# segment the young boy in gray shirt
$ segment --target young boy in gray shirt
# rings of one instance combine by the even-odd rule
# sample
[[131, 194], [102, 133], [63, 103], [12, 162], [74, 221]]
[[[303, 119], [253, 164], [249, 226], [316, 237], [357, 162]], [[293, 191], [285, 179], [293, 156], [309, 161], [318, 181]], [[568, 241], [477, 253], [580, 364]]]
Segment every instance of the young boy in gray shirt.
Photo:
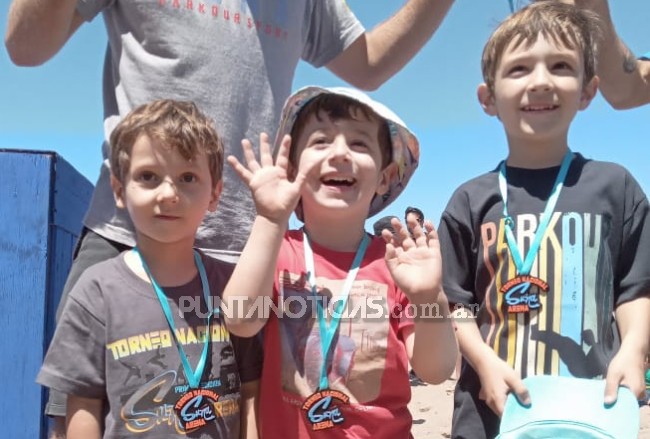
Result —
[[210, 121], [191, 103], [162, 100], [138, 107], [120, 123], [111, 135], [111, 182], [117, 206], [127, 211], [136, 229], [136, 247], [88, 269], [73, 288], [38, 377], [37, 382], [68, 395], [67, 434], [68, 439], [115, 438], [129, 436], [144, 438], [176, 438], [187, 435], [199, 438], [224, 438], [257, 437], [254, 408], [261, 368], [261, 352], [255, 340], [231, 336], [221, 321], [217, 301], [232, 271], [232, 266], [204, 255], [193, 248], [196, 231], [207, 211], [215, 211], [222, 187], [223, 146]]

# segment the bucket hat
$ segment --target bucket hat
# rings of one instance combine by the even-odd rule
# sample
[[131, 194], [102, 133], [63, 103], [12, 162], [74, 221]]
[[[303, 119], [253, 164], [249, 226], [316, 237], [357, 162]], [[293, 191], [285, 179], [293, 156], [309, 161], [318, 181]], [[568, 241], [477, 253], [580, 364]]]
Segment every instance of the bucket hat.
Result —
[[[368, 217], [374, 216], [381, 211], [397, 198], [399, 194], [403, 191], [418, 165], [419, 159], [419, 143], [415, 135], [409, 130], [404, 122], [391, 110], [384, 105], [372, 99], [364, 93], [355, 89], [343, 87], [326, 88], [315, 86], [309, 86], [300, 89], [290, 96], [285, 103], [274, 145], [274, 157], [277, 153], [282, 139], [286, 134], [290, 134], [299, 113], [309, 101], [322, 94], [334, 94], [346, 97], [356, 101], [368, 107], [387, 122], [390, 134], [392, 155], [391, 161], [396, 164], [397, 170], [394, 174], [387, 191], [382, 195], [377, 194], [371, 202], [369, 210]], [[300, 203], [295, 214], [302, 220]]]

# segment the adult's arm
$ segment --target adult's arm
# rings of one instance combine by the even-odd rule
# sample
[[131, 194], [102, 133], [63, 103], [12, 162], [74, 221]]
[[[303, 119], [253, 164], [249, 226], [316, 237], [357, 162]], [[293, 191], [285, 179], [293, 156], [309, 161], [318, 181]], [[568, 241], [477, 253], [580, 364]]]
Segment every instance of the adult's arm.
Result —
[[368, 90], [375, 90], [401, 69], [411, 60], [430, 38], [439, 26], [452, 5], [453, 0], [410, 0], [390, 18], [376, 27], [371, 32], [366, 32], [335, 58], [327, 64], [327, 68], [342, 79], [361, 89]]
[[51, 58], [63, 47], [70, 37], [80, 26], [85, 21], [76, 10], [77, 0], [14, 0], [9, 10], [7, 27], [5, 37], [5, 45], [11, 59], [17, 66], [36, 66], [42, 64]]
[[579, 7], [596, 12], [602, 21], [603, 39], [599, 42], [600, 48], [597, 73], [600, 77], [600, 90], [607, 101], [616, 109], [628, 109], [650, 103], [650, 62], [637, 59], [631, 51], [619, 37], [613, 24], [607, 0], [574, 0]]

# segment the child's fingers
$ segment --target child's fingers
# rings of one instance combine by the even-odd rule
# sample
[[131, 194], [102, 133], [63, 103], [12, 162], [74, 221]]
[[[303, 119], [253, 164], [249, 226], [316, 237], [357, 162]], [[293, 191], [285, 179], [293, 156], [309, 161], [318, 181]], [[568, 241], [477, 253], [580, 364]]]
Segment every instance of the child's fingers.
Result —
[[439, 236], [435, 228], [431, 222], [427, 220], [425, 223], [425, 228], [427, 232], [427, 244], [429, 248], [440, 248]]
[[235, 156], [231, 155], [227, 157], [227, 161], [235, 171], [242, 180], [249, 186], [250, 181], [252, 177], [252, 173], [242, 164], [239, 161]]
[[[390, 241], [387, 241], [386, 248], [385, 258], [387, 261], [396, 258], [397, 255], [395, 247]], [[385, 240], [386, 239], [384, 235], [382, 231], [382, 238], [383, 236]], [[384, 232], [386, 231], [385, 229]]]
[[249, 171], [255, 172], [260, 169], [260, 165], [257, 161], [251, 142], [247, 139], [243, 139], [241, 142], [243, 151], [243, 154], [247, 164]]
[[425, 229], [416, 222], [415, 225], [411, 229], [413, 232], [413, 238], [417, 247], [427, 247], [428, 243], [428, 236]]
[[386, 253], [385, 257], [387, 261], [395, 258], [399, 258], [403, 254], [404, 250], [400, 242], [398, 242], [397, 237], [394, 233], [387, 229], [383, 229], [381, 235], [386, 243]]
[[306, 181], [307, 175], [301, 172], [295, 176], [293, 183], [297, 189], [298, 192], [300, 192]]
[[492, 402], [493, 406], [492, 409], [496, 412], [499, 417], [502, 417], [505, 406], [506, 401], [507, 399], [507, 395], [498, 395]]
[[386, 244], [391, 244], [393, 237], [393, 233], [388, 229], [382, 229], [381, 234], [381, 236], [384, 240]]
[[262, 167], [266, 167], [273, 166], [273, 160], [271, 152], [271, 147], [269, 141], [269, 136], [263, 131], [260, 135], [260, 162]]
[[517, 398], [522, 405], [526, 406], [530, 406], [531, 402], [530, 397], [528, 390], [525, 385], [521, 379], [517, 379], [508, 384], [510, 388]]
[[408, 229], [396, 218], [391, 219], [391, 223], [395, 231], [393, 238], [395, 245], [407, 250], [414, 247], [416, 245], [413, 239], [411, 239]]
[[622, 380], [622, 376], [620, 374], [612, 373], [608, 373], [606, 377], [605, 386], [604, 405], [610, 405], [614, 404], [617, 400], [618, 396], [618, 389], [620, 384]]
[[289, 156], [291, 145], [291, 138], [289, 135], [285, 135], [281, 142], [276, 160], [276, 165], [284, 170], [288, 169], [289, 161]]

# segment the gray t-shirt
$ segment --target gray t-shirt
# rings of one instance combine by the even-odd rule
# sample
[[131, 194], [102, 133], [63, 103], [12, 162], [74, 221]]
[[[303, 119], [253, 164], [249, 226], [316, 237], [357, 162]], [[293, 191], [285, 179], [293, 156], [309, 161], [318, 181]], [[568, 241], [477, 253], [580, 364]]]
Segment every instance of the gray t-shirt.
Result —
[[[226, 153], [242, 158], [240, 141], [247, 137], [257, 146], [260, 132], [275, 133], [284, 101], [289, 96], [297, 62], [302, 59], [317, 67], [326, 65], [360, 36], [365, 30], [342, 0], [231, 0], [211, 1], [189, 0], [79, 0], [77, 10], [88, 21], [102, 11], [109, 38], [104, 67], [104, 128], [106, 140], [119, 120], [136, 107], [155, 99], [168, 98], [193, 101], [211, 118], [224, 142]], [[237, 256], [246, 241], [255, 212], [249, 191], [227, 164], [224, 173], [224, 189], [216, 213], [209, 213], [197, 233], [196, 245], [211, 255]], [[126, 212], [116, 209], [109, 182], [108, 145], [105, 140], [103, 147], [104, 160], [91, 204], [83, 222], [87, 227], [104, 237], [130, 246], [134, 246], [133, 228]]]
[[[72, 291], [37, 379], [39, 383], [67, 394], [105, 400], [104, 438], [132, 437], [149, 438], [178, 438], [183, 430], [173, 408], [188, 388], [176, 343], [151, 284], [138, 277], [127, 267], [122, 254], [86, 270]], [[220, 318], [212, 318], [209, 331], [210, 339], [207, 361], [201, 380], [201, 387], [219, 395], [213, 407], [216, 417], [212, 422], [188, 436], [199, 438], [239, 438], [240, 418], [240, 383], [260, 379], [262, 359], [260, 344], [256, 338], [244, 339], [230, 335]], [[176, 334], [194, 370], [204, 345], [206, 330], [205, 307], [199, 275], [185, 286], [164, 289], [175, 320]], [[212, 297], [219, 297], [232, 271], [232, 265], [203, 256], [204, 263]], [[179, 305], [189, 307], [197, 302], [201, 312], [186, 311], [180, 318]]]

